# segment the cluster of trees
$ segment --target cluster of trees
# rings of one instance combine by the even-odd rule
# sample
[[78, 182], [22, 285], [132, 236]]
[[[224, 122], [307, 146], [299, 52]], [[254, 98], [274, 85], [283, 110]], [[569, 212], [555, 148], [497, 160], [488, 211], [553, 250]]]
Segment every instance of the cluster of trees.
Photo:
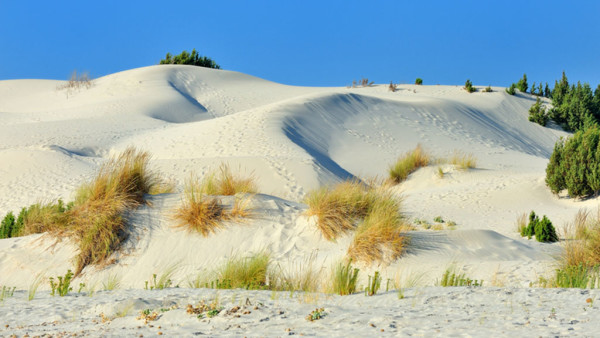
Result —
[[514, 83], [505, 91], [511, 95], [515, 95], [517, 89], [523, 93], [527, 93], [529, 88], [529, 93], [533, 95], [550, 98], [551, 96], [551, 91], [547, 82], [544, 87], [541, 82], [536, 87], [536, 83], [534, 81], [531, 87], [529, 87], [527, 76], [525, 73], [522, 78], [516, 83]]
[[26, 214], [27, 214], [27, 208], [23, 208], [16, 219], [12, 211], [5, 215], [0, 224], [0, 239], [16, 237], [20, 236], [20, 234], [24, 226]]
[[596, 123], [584, 129], [577, 131], [573, 136], [566, 139], [562, 138], [556, 143], [546, 170], [546, 183], [553, 193], [557, 194], [566, 189], [568, 193], [571, 197], [585, 197], [593, 195], [598, 195], [600, 191], [600, 128]]
[[184, 50], [181, 54], [173, 56], [169, 53], [166, 54], [166, 58], [161, 60], [159, 64], [178, 64], [191, 65], [210, 68], [216, 69], [220, 69], [220, 66], [213, 60], [205, 56], [200, 56], [194, 48], [191, 54]]
[[571, 131], [576, 131], [585, 129], [600, 122], [600, 85], [593, 91], [588, 83], [581, 84], [581, 82], [577, 82], [577, 85], [570, 85], [564, 72], [563, 72], [561, 80], [555, 82], [555, 86], [551, 93], [552, 103], [553, 108], [549, 110], [549, 117], [559, 124], [565, 129]]

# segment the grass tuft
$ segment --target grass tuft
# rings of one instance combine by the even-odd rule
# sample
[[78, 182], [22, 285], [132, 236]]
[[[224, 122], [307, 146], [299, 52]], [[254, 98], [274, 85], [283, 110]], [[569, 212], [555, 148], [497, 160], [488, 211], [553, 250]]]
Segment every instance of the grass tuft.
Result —
[[264, 289], [268, 288], [267, 282], [268, 276], [268, 268], [270, 261], [270, 254], [262, 252], [245, 258], [235, 257], [231, 257], [217, 273], [218, 279], [217, 288], [228, 289], [242, 288], [247, 289]]
[[207, 195], [226, 195], [231, 196], [240, 193], [246, 193], [253, 194], [257, 192], [257, 189], [255, 179], [252, 174], [248, 177], [242, 177], [238, 175], [234, 175], [228, 165], [223, 163], [220, 166], [218, 170], [210, 172], [201, 183], [201, 192]]
[[393, 182], [397, 184], [403, 181], [413, 172], [420, 168], [429, 165], [431, 158], [429, 154], [422, 149], [421, 145], [417, 145], [415, 149], [406, 153], [395, 162], [389, 169], [389, 174], [390, 178]]
[[475, 168], [477, 161], [472, 153], [465, 153], [459, 150], [455, 150], [449, 159], [449, 163], [463, 170]]
[[341, 261], [333, 270], [332, 277], [332, 281], [331, 292], [341, 295], [348, 295], [352, 294], [356, 292], [357, 282], [359, 274], [359, 268], [354, 268], [351, 264], [351, 259], [345, 264]]

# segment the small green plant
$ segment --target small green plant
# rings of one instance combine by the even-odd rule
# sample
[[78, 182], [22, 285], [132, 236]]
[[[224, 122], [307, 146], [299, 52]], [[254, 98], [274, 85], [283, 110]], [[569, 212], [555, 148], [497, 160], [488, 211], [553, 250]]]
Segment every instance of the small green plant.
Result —
[[472, 93], [476, 91], [477, 89], [475, 88], [470, 80], [471, 79], [467, 79], [465, 83], [464, 89], [469, 93]]
[[490, 87], [492, 86], [489, 86], [487, 87], [482, 91], [488, 93], [493, 92], [492, 88]]
[[2, 286], [2, 288], [0, 292], [0, 301], [4, 301], [4, 299], [11, 297], [13, 297], [14, 293], [14, 292], [16, 289], [16, 287], [12, 287]]
[[555, 274], [552, 278], [548, 279], [540, 277], [538, 283], [541, 287], [550, 288], [579, 288], [583, 289], [588, 288], [596, 288], [600, 287], [600, 266], [587, 267], [580, 263], [579, 265], [565, 266], [555, 270]]
[[372, 278], [369, 274], [368, 279], [368, 285], [366, 289], [365, 290], [366, 295], [371, 296], [375, 295], [379, 289], [380, 287], [382, 278], [381, 277], [379, 271], [375, 271], [374, 275]]
[[311, 321], [311, 322], [317, 320], [324, 318], [327, 314], [324, 309], [325, 308], [318, 308], [314, 310], [309, 314], [307, 315], [306, 320]]
[[434, 222], [441, 223], [445, 223], [442, 217], [441, 216], [437, 216], [434, 218]]
[[220, 310], [216, 309], [212, 309], [214, 310], [209, 310], [206, 314], [208, 318], [211, 318], [219, 314], [220, 312]]
[[437, 168], [437, 172], [436, 173], [439, 178], [443, 178], [445, 174], [442, 168], [443, 167], [438, 166]]
[[510, 95], [515, 95], [516, 93], [516, 86], [514, 83], [504, 91]]
[[448, 268], [444, 273], [442, 277], [441, 281], [439, 281], [439, 285], [443, 287], [466, 286], [475, 286], [475, 287], [483, 285], [483, 280], [480, 281], [471, 279], [466, 277], [464, 273], [458, 273], [453, 270], [455, 269]]
[[271, 259], [269, 254], [265, 252], [261, 252], [248, 257], [231, 257], [217, 273], [218, 278], [213, 285], [215, 288], [230, 289], [240, 288], [249, 289], [268, 289], [270, 285], [267, 285], [269, 264]]
[[351, 259], [345, 264], [340, 262], [335, 268], [333, 272], [332, 291], [340, 295], [348, 295], [352, 294], [356, 292], [356, 285], [359, 274], [359, 268], [353, 268], [351, 264]]
[[58, 282], [57, 284], [54, 280], [54, 277], [49, 277], [49, 281], [51, 289], [51, 295], [54, 296], [58, 293], [58, 295], [62, 297], [67, 296], [68, 292], [72, 291], [72, 287], [70, 285], [73, 275], [72, 271], [69, 269], [63, 278], [63, 276], [57, 276]]
[[423, 82], [422, 78], [416, 78], [415, 83], [417, 85], [422, 85], [423, 83]]

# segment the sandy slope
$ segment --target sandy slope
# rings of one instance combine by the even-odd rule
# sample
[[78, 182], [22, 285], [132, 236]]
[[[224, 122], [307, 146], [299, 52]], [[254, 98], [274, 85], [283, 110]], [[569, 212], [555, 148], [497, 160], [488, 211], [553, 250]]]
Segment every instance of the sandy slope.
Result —
[[[326, 271], [345, 254], [350, 238], [343, 238], [334, 243], [325, 241], [304, 214], [303, 196], [311, 189], [352, 177], [385, 176], [388, 166], [400, 155], [420, 143], [437, 157], [447, 156], [456, 149], [475, 154], [478, 168], [466, 172], [443, 164], [444, 178], [438, 178], [436, 165], [419, 170], [398, 188], [407, 217], [432, 221], [436, 215], [457, 223], [457, 231], [414, 231], [411, 248], [403, 258], [388, 266], [363, 267], [363, 271], [378, 271], [402, 284], [418, 278], [420, 285], [432, 285], [451, 264], [462, 268], [473, 278], [514, 286], [525, 286], [551, 270], [555, 255], [561, 253], [559, 244], [542, 244], [520, 238], [514, 229], [517, 215], [531, 210], [547, 215], [559, 229], [582, 207], [596, 208], [595, 199], [579, 202], [553, 196], [544, 185], [544, 171], [555, 141], [566, 133], [527, 122], [527, 110], [535, 100], [527, 95], [508, 96], [501, 87], [492, 92], [468, 94], [458, 86], [427, 86], [401, 85], [397, 92], [389, 92], [385, 85], [362, 88], [306, 88], [286, 86], [238, 73], [187, 66], [155, 66], [131, 70], [96, 79], [92, 88], [69, 91], [57, 89], [61, 81], [32, 80], [0, 81], [0, 215], [41, 200], [70, 199], [76, 187], [92, 176], [105, 159], [131, 145], [152, 152], [154, 166], [178, 183], [179, 190], [192, 172], [201, 175], [223, 162], [255, 175], [262, 193], [253, 202], [259, 216], [243, 224], [231, 224], [229, 228], [208, 238], [174, 229], [170, 214], [180, 201], [180, 193], [152, 196], [152, 207], [144, 207], [131, 215], [132, 233], [123, 251], [115, 256], [115, 263], [104, 268], [88, 267], [76, 282], [98, 283], [111, 275], [119, 275], [125, 288], [142, 288], [146, 279], [176, 264], [175, 280], [182, 284], [196, 274], [212, 270], [229, 256], [267, 250], [282, 269], [293, 269], [312, 256], [317, 268]], [[37, 236], [0, 240], [0, 284], [26, 289], [38, 273], [54, 277], [72, 268], [76, 247], [66, 239], [58, 243], [47, 236]]]

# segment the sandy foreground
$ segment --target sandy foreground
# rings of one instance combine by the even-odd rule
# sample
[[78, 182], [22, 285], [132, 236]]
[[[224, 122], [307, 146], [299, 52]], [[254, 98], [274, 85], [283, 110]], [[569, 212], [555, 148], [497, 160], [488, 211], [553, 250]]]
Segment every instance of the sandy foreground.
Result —
[[[0, 305], [0, 335], [34, 336], [38, 335], [131, 336], [193, 336], [200, 335], [223, 336], [275, 336], [298, 335], [337, 336], [524, 336], [594, 336], [600, 328], [597, 318], [600, 313], [598, 303], [587, 303], [586, 299], [598, 299], [598, 290], [558, 290], [527, 288], [422, 287], [403, 290], [404, 298], [399, 300], [397, 292], [391, 291], [368, 297], [363, 294], [348, 296], [260, 291], [192, 289], [171, 289], [158, 291], [142, 290], [123, 290], [99, 292], [90, 297], [83, 294], [60, 297], [41, 295], [28, 303], [25, 293], [18, 293]], [[202, 299], [207, 303], [216, 302], [224, 309], [213, 317], [200, 318], [186, 312], [187, 304], [197, 305]], [[324, 310], [325, 317], [311, 322], [305, 318], [316, 308]], [[140, 312], [148, 309], [159, 314], [155, 320], [138, 319]]]
[[[113, 74], [94, 80], [91, 88], [58, 89], [65, 81], [31, 80], [0, 81], [0, 216], [40, 201], [71, 200], [76, 187], [92, 177], [104, 161], [131, 145], [153, 154], [151, 165], [177, 184], [176, 193], [150, 196], [151, 206], [143, 206], [128, 216], [131, 226], [129, 238], [110, 266], [88, 267], [71, 284], [99, 285], [111, 276], [119, 276], [120, 290], [50, 297], [48, 283], [42, 283], [35, 298], [29, 302], [26, 293], [37, 278], [63, 275], [73, 267], [78, 248], [66, 238], [60, 241], [43, 234], [0, 240], [0, 286], [17, 287], [16, 294], [0, 303], [0, 335], [79, 333], [90, 335], [192, 335], [196, 333], [215, 335], [274, 335], [299, 334], [357, 336], [377, 334], [410, 335], [593, 335], [598, 324], [591, 320], [597, 312], [596, 291], [535, 289], [529, 287], [554, 269], [562, 244], [544, 244], [519, 237], [515, 222], [518, 215], [532, 211], [550, 218], [560, 233], [580, 208], [596, 210], [597, 199], [578, 201], [552, 195], [544, 182], [546, 164], [557, 139], [568, 134], [554, 127], [544, 128], [527, 120], [527, 110], [536, 100], [527, 94], [507, 95], [502, 88], [469, 94], [459, 86], [430, 86], [400, 85], [395, 93], [388, 91], [387, 85], [353, 88], [318, 88], [285, 86], [243, 74], [188, 66], [152, 66]], [[350, 236], [331, 242], [324, 239], [305, 212], [304, 195], [313, 188], [351, 178], [385, 177], [389, 164], [419, 143], [438, 159], [460, 151], [474, 154], [478, 168], [463, 171], [449, 164], [431, 165], [412, 174], [406, 182], [394, 188], [407, 219], [431, 222], [437, 216], [457, 224], [453, 229], [431, 230], [418, 225], [405, 255], [397, 261], [376, 266], [361, 266], [361, 285], [376, 271], [405, 293], [399, 300], [397, 291], [383, 292], [373, 297], [280, 293], [234, 290], [188, 289], [185, 285], [193, 276], [211, 272], [233, 255], [243, 256], [261, 251], [269, 252], [274, 264], [289, 273], [310, 266], [324, 275], [347, 254]], [[193, 174], [201, 176], [222, 164], [256, 177], [260, 193], [250, 202], [257, 216], [242, 224], [230, 223], [227, 228], [207, 238], [173, 228], [172, 212], [181, 202], [184, 181]], [[449, 266], [485, 283], [483, 287], [447, 288], [433, 287]], [[185, 306], [217, 297], [225, 310], [213, 318], [199, 319], [186, 313]], [[144, 281], [171, 268], [176, 288], [159, 291], [144, 290]], [[170, 309], [148, 325], [135, 317], [144, 310]], [[329, 315], [312, 323], [304, 318], [318, 306]], [[228, 311], [237, 305], [252, 313], [245, 315]]]

